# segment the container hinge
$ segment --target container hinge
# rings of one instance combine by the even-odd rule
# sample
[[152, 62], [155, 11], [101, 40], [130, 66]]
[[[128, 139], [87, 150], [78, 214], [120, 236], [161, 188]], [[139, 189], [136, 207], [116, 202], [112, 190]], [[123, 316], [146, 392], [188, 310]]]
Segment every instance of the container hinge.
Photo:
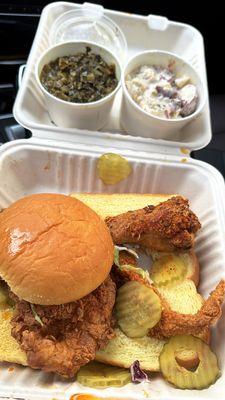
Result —
[[147, 18], [148, 22], [148, 24], [149, 28], [154, 30], [163, 31], [167, 29], [169, 24], [169, 22], [168, 18], [161, 16], [149, 14]]

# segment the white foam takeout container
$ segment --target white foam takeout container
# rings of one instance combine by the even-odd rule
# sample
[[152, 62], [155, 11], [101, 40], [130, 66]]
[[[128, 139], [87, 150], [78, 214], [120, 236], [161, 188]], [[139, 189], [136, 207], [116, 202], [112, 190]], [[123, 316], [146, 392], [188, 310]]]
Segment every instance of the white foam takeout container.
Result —
[[[47, 113], [44, 118], [46, 125], [37, 124], [39, 129], [32, 129], [33, 138], [26, 140], [19, 140], [0, 146], [0, 208], [6, 207], [17, 199], [29, 194], [41, 192], [69, 193], [73, 192], [142, 193], [175, 193], [188, 197], [192, 209], [198, 216], [203, 226], [196, 239], [196, 250], [201, 266], [201, 280], [200, 291], [206, 298], [221, 278], [225, 278], [225, 211], [224, 202], [225, 190], [223, 178], [217, 170], [207, 164], [190, 158], [187, 150], [207, 145], [210, 138], [210, 129], [206, 130], [210, 119], [206, 111], [205, 128], [192, 146], [179, 142], [165, 146], [165, 142], [149, 142], [147, 146], [143, 140], [137, 141], [130, 137], [98, 133], [93, 137], [93, 133], [68, 130], [53, 129], [47, 122]], [[8, 364], [0, 364], [0, 397], [20, 399], [69, 399], [70, 395], [80, 393], [88, 393], [98, 395], [104, 398], [167, 400], [221, 400], [225, 398], [225, 348], [224, 344], [225, 312], [213, 331], [212, 346], [218, 356], [222, 374], [216, 383], [209, 388], [201, 391], [184, 391], [174, 388], [165, 382], [159, 374], [151, 374], [151, 383], [129, 384], [121, 388], [108, 388], [104, 390], [96, 390], [81, 386], [75, 382], [61, 379], [55, 375], [33, 370], [27, 367], [15, 366], [11, 371]], [[162, 35], [167, 44], [176, 39], [177, 47], [183, 48], [185, 39], [187, 49], [198, 48], [199, 54], [203, 52], [201, 37], [193, 28], [179, 24], [169, 22], [161, 17], [151, 19], [114, 12], [107, 12], [130, 33], [135, 51], [139, 45], [132, 32], [138, 25], [141, 36], [148, 28], [147, 21], [161, 22], [159, 26], [168, 30], [166, 37], [163, 31], [152, 32], [151, 42]], [[97, 177], [96, 166], [98, 158], [105, 152], [118, 153], [126, 157], [132, 166], [133, 170], [130, 176], [118, 184], [107, 186]], [[32, 117], [28, 110], [37, 105], [36, 121], [42, 121], [43, 108], [38, 108], [35, 86], [32, 93], [29, 78], [29, 68], [32, 72], [32, 49], [26, 75], [19, 93], [16, 108], [16, 117], [20, 113], [20, 119]], [[60, 13], [72, 7], [69, 3], [55, 3], [44, 9], [39, 28], [47, 32], [46, 22], [50, 24]], [[18, 107], [26, 102], [32, 104], [26, 110]], [[41, 36], [39, 30], [33, 48], [38, 45]], [[202, 74], [204, 74], [204, 64], [201, 57], [197, 62], [202, 68]], [[45, 46], [40, 46], [39, 52], [45, 50]], [[23, 98], [25, 91], [29, 98]]]
[[[142, 51], [154, 49], [167, 51], [175, 54], [191, 64], [201, 77], [203, 82], [207, 87], [203, 39], [201, 34], [192, 26], [171, 21], [166, 18], [152, 15], [142, 16], [107, 10], [96, 4], [98, 14], [102, 13], [114, 21], [124, 33], [128, 47], [127, 62], [130, 57]], [[29, 129], [55, 132], [61, 132], [61, 128], [54, 125], [48, 112], [44, 98], [35, 78], [35, 66], [41, 54], [52, 45], [51, 29], [56, 19], [65, 12], [83, 7], [81, 5], [63, 2], [49, 4], [43, 11], [27, 64], [22, 86], [17, 97], [14, 108], [14, 115], [18, 122]], [[157, 143], [174, 148], [181, 146], [198, 149], [203, 147], [210, 141], [211, 133], [208, 98], [208, 93], [206, 103], [201, 116], [173, 135], [173, 140], [147, 138], [142, 136], [132, 136], [125, 133], [121, 126], [119, 117], [121, 106], [122, 88], [117, 93], [108, 123], [102, 128], [102, 132], [81, 130], [74, 128], [65, 128], [63, 132], [71, 132], [80, 136], [82, 141], [93, 143], [111, 140], [115, 140], [128, 149], [132, 148], [147, 149], [151, 150], [151, 146]], [[93, 11], [94, 4], [89, 11]]]

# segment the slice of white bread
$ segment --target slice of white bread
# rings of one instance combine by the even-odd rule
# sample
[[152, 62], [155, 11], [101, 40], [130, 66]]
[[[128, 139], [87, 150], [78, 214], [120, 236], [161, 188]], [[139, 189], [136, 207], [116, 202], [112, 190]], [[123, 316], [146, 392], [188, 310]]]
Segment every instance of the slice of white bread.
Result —
[[143, 208], [149, 205], [156, 205], [168, 199], [174, 195], [168, 194], [112, 194], [78, 193], [74, 193], [70, 195], [75, 197], [87, 205], [94, 210], [103, 218], [110, 216], [115, 216], [126, 212], [135, 210]]
[[185, 280], [171, 287], [163, 287], [165, 288], [159, 287], [157, 288], [161, 295], [167, 302], [172, 310], [184, 314], [193, 314], [197, 313], [202, 306], [204, 302], [203, 298], [197, 291], [194, 282], [189, 279], [185, 279]]
[[118, 366], [125, 368], [129, 368], [134, 361], [139, 360], [141, 366], [144, 370], [149, 371], [159, 371], [160, 368], [159, 363], [159, 356], [165, 343], [165, 341], [145, 336], [141, 338], [128, 338], [119, 328], [115, 328], [115, 333], [116, 337], [109, 341], [105, 349], [98, 351], [96, 355], [96, 360], [108, 364]]
[[[142, 360], [145, 369], [151, 371], [155, 371], [159, 370], [159, 363], [158, 358], [165, 341], [147, 337], [141, 339], [127, 339], [124, 334], [117, 332], [116, 337], [107, 346], [105, 350], [98, 352], [96, 358], [100, 361], [115, 365], [128, 366], [137, 359]], [[96, 211], [102, 217], [117, 215], [124, 212], [141, 208], [151, 204], [156, 205], [160, 202], [167, 200], [172, 195], [158, 195], [122, 194], [74, 194], [74, 196], [85, 203]], [[0, 309], [0, 361], [4, 361], [13, 362], [26, 365], [26, 355], [20, 348], [16, 341], [11, 335], [11, 326], [10, 321], [13, 315], [13, 309], [3, 310]], [[165, 297], [170, 304], [170, 300], [178, 312], [184, 312], [184, 308], [183, 299], [184, 295], [183, 291], [187, 291], [186, 302], [186, 313], [196, 313], [201, 306], [203, 301], [196, 291], [195, 285], [188, 281], [184, 284], [180, 285], [180, 289], [177, 289], [177, 294], [165, 293]], [[190, 265], [188, 277], [194, 276], [197, 263], [193, 260], [193, 265]], [[189, 309], [188, 304], [191, 304]]]
[[[4, 361], [12, 363], [16, 363], [24, 365], [27, 365], [27, 361], [26, 354], [21, 350], [19, 345], [15, 339], [11, 335], [11, 324], [10, 322], [12, 318], [14, 313], [14, 309], [10, 307], [6, 309], [0, 307], [0, 361]], [[2, 289], [0, 285], [0, 294]]]

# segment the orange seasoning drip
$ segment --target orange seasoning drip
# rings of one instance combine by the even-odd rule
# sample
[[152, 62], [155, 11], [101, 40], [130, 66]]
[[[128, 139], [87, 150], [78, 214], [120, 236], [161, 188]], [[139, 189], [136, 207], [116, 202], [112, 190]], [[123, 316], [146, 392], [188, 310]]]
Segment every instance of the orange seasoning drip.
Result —
[[6, 310], [7, 311], [3, 311], [2, 316], [3, 320], [7, 320], [12, 318], [12, 313], [10, 311]]
[[8, 370], [10, 372], [12, 372], [16, 369], [13, 367], [9, 367]]
[[184, 147], [181, 147], [180, 149], [181, 153], [185, 154], [189, 154], [190, 152], [190, 150]]
[[70, 398], [70, 400], [101, 400], [101, 398], [91, 395], [87, 394], [80, 394], [76, 395], [72, 395]]
[[[78, 394], [76, 395], [72, 395], [70, 398], [70, 400], [101, 400], [102, 398], [87, 394]], [[115, 398], [110, 398], [109, 400], [111, 399], [112, 400], [118, 400]]]

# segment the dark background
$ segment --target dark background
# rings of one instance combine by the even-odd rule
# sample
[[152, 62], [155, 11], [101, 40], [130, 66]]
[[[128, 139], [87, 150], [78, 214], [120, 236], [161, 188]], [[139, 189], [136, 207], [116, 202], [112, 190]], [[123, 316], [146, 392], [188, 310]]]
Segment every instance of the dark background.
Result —
[[[211, 2], [191, 1], [193, 0], [167, 1], [149, 1], [140, 0], [132, 1], [123, 1], [111, 0], [99, 1], [97, 0], [93, 2], [103, 5], [106, 8], [116, 9], [122, 11], [143, 14], [154, 14], [166, 16], [170, 19], [191, 24], [201, 31], [204, 37], [208, 75], [209, 89], [211, 94], [221, 94], [225, 93], [225, 80], [218, 71], [218, 64], [220, 61], [223, 67], [223, 53], [225, 38], [224, 30], [225, 26], [225, 13], [223, 10], [223, 2], [215, 1]], [[31, 45], [39, 16], [27, 18], [26, 22], [22, 17], [16, 17], [8, 24], [9, 17], [5, 16], [1, 16], [0, 23], [0, 50], [1, 58], [6, 54], [11, 54], [13, 49], [18, 56], [25, 57]], [[41, 0], [19, 1], [14, 1], [7, 2], [0, 1], [0, 13], [11, 13], [40, 14], [41, 9], [50, 2]], [[18, 35], [17, 26], [20, 20], [20, 34]], [[75, 3], [84, 3], [79, 0]], [[220, 52], [217, 51], [220, 44]], [[28, 29], [30, 34], [26, 35]]]
[[[183, 22], [193, 25], [203, 34], [205, 45], [206, 61], [209, 87], [213, 137], [212, 142], [204, 149], [192, 153], [193, 157], [201, 159], [210, 163], [216, 167], [225, 175], [225, 93], [224, 62], [225, 36], [224, 32], [225, 26], [225, 13], [223, 9], [223, 2], [216, 1], [210, 2], [190, 1], [149, 1], [138, 0], [134, 1], [111, 0], [101, 1], [91, 1], [100, 4], [107, 8], [145, 15], [152, 14], [165, 16], [172, 20]], [[21, 1], [0, 1], [0, 143], [20, 137], [29, 137], [29, 132], [17, 128], [13, 131], [10, 127], [6, 133], [6, 125], [16, 122], [11, 118], [12, 107], [17, 89], [16, 79], [18, 67], [26, 62], [36, 29], [41, 11], [48, 1], [39, 0]], [[76, 0], [76, 3], [83, 3], [83, 1]]]

